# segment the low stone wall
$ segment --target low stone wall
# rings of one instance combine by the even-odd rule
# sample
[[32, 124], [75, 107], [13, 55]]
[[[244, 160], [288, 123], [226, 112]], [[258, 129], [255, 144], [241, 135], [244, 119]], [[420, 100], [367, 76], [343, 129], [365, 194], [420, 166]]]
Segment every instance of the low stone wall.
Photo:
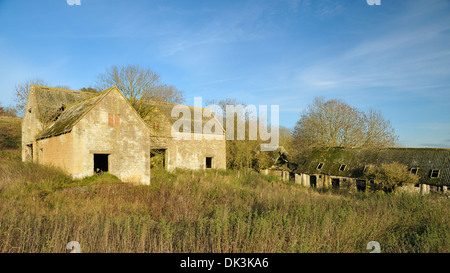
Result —
[[289, 181], [290, 179], [290, 171], [278, 170], [265, 169], [260, 172], [267, 175], [270, 175], [278, 177], [283, 181]]

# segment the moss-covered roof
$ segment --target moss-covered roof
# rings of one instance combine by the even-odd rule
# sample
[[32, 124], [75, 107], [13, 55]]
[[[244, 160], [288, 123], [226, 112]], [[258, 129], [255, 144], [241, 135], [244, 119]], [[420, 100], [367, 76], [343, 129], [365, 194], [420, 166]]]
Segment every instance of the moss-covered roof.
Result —
[[[321, 173], [336, 176], [352, 177], [357, 178], [363, 176], [365, 166], [370, 165], [377, 165], [397, 162], [406, 165], [409, 169], [414, 168], [418, 168], [418, 174], [420, 179], [420, 183], [444, 185], [450, 185], [450, 149], [424, 148], [395, 148], [373, 149], [354, 149], [332, 148], [326, 149], [316, 149], [312, 151], [301, 163], [300, 161], [296, 173], [310, 173], [308, 174]], [[432, 170], [439, 170], [439, 178], [430, 178]], [[338, 169], [344, 164], [346, 168], [342, 171]], [[323, 163], [322, 167], [318, 170], [319, 163]]]
[[79, 101], [98, 95], [97, 94], [88, 92], [77, 91], [65, 89], [57, 88], [35, 85], [31, 85], [35, 92], [37, 107], [37, 118], [44, 124], [48, 124], [58, 111], [63, 105], [67, 106]]
[[[37, 140], [70, 132], [75, 124], [84, 113], [89, 110], [91, 106], [95, 104], [110, 88], [100, 93], [93, 93], [41, 86], [35, 85], [31, 85], [34, 89], [37, 103], [37, 118], [43, 123], [46, 128], [37, 136]], [[168, 121], [172, 124], [180, 118], [171, 116], [173, 107], [178, 104], [160, 102], [146, 102], [149, 104], [158, 108]], [[187, 106], [191, 113], [191, 132], [194, 132], [194, 107]], [[202, 116], [202, 129], [210, 119]], [[151, 118], [144, 120], [149, 126], [153, 119]]]
[[[158, 108], [172, 125], [175, 121], [180, 120], [180, 117], [172, 117], [172, 111], [175, 106], [180, 105], [178, 104], [169, 103], [163, 102], [146, 102], [149, 104]], [[194, 113], [195, 107], [191, 106], [183, 105], [180, 106], [187, 106], [190, 111], [190, 115], [191, 119], [190, 121], [191, 127], [191, 132], [194, 133]], [[202, 128], [204, 128], [205, 124], [212, 118], [208, 117], [204, 117], [202, 111]], [[204, 108], [200, 108], [204, 111], [209, 111], [211, 110]], [[145, 121], [147, 122], [151, 122], [151, 118], [147, 120]], [[222, 126], [223, 133], [225, 131]], [[211, 112], [212, 116], [215, 116], [212, 114]]]
[[100, 96], [95, 96], [95, 97], [84, 100], [78, 103], [73, 104], [61, 113], [57, 120], [41, 133], [37, 138], [38, 139], [46, 138], [66, 133], [71, 131], [73, 127], [82, 115], [84, 115], [90, 108], [93, 105], [102, 97]]

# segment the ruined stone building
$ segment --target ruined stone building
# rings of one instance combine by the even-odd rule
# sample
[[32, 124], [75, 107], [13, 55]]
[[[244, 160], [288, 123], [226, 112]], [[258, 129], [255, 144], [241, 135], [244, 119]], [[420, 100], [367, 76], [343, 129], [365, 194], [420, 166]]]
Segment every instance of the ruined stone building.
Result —
[[272, 153], [271, 151], [273, 163], [269, 168], [263, 169], [260, 172], [267, 175], [271, 175], [279, 178], [284, 181], [288, 181], [292, 179], [293, 173], [291, 170], [292, 167], [288, 158], [288, 154], [284, 147], [280, 146], [274, 151]]
[[450, 186], [450, 149], [424, 148], [396, 148], [374, 149], [356, 149], [330, 148], [326, 149], [315, 149], [303, 162], [299, 162], [298, 166], [295, 172], [295, 182], [307, 187], [328, 188], [352, 188], [356, 190], [364, 191], [369, 184], [375, 181], [367, 181], [364, 175], [367, 166], [372, 165], [388, 164], [395, 162], [406, 165], [411, 174], [419, 175], [419, 184], [410, 186], [407, 191], [414, 191], [420, 193], [427, 193], [430, 191], [447, 191], [447, 187]]
[[[179, 140], [174, 139], [171, 127], [178, 117], [172, 117], [171, 112], [174, 104], [162, 103], [153, 103], [154, 109], [148, 117], [141, 118], [129, 102], [115, 86], [98, 93], [83, 92], [35, 85], [31, 85], [27, 104], [22, 124], [22, 160], [56, 166], [71, 174], [75, 179], [93, 175], [97, 172], [108, 172], [118, 177], [125, 182], [149, 184], [153, 166], [171, 171], [177, 168], [197, 169], [218, 168], [226, 169], [226, 153], [225, 139], [208, 139], [204, 137]], [[187, 107], [193, 112], [195, 107]], [[224, 136], [224, 130], [220, 127], [222, 134]], [[205, 117], [202, 124], [208, 121]]]

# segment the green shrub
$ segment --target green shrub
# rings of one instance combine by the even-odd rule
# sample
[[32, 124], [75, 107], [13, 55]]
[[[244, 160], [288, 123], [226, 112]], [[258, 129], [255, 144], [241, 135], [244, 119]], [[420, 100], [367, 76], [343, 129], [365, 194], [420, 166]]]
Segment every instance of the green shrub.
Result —
[[384, 164], [378, 165], [380, 166], [369, 165], [367, 169], [365, 174], [366, 178], [375, 182], [374, 184], [369, 184], [369, 189], [372, 191], [377, 191], [382, 190], [386, 192], [390, 192], [394, 191], [399, 187], [404, 186], [410, 184], [417, 184], [419, 180], [419, 177], [410, 173], [405, 165], [395, 162], [394, 163]]

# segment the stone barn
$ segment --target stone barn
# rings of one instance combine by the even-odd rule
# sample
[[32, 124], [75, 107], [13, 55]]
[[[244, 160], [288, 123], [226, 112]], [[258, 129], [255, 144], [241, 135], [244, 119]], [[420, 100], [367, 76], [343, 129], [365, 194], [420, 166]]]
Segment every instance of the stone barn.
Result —
[[271, 152], [268, 153], [272, 155], [273, 165], [266, 169], [263, 169], [259, 171], [262, 173], [268, 175], [276, 176], [277, 177], [284, 181], [288, 181], [292, 179], [293, 179], [293, 172], [291, 171], [292, 167], [293, 167], [288, 158], [288, 155], [286, 150], [281, 146], [279, 146], [275, 151]]
[[373, 181], [367, 181], [364, 175], [367, 166], [372, 165], [387, 164], [395, 162], [406, 165], [410, 173], [419, 176], [419, 184], [408, 187], [401, 187], [405, 190], [424, 194], [433, 191], [447, 191], [447, 188], [450, 184], [450, 149], [426, 148], [399, 148], [365, 149], [323, 148], [325, 149], [315, 149], [299, 164], [295, 174], [295, 182], [307, 187], [326, 188], [345, 188], [364, 191], [369, 183], [373, 183]]
[[[144, 119], [149, 126], [152, 132], [151, 139], [151, 154], [152, 158], [158, 157], [157, 161], [152, 163], [152, 167], [159, 167], [171, 171], [177, 168], [194, 169], [226, 169], [226, 153], [225, 130], [220, 125], [209, 109], [200, 109], [204, 112], [208, 112], [216, 122], [217, 126], [216, 129], [220, 131], [221, 140], [213, 139], [219, 136], [212, 133], [202, 132], [203, 136], [195, 133], [194, 124], [195, 107], [189, 106], [185, 106], [189, 113], [189, 117], [178, 117], [177, 113], [172, 112], [176, 104], [159, 102], [157, 103], [148, 102], [155, 107], [151, 114]], [[188, 119], [190, 133], [184, 133], [180, 131], [175, 132], [172, 130], [174, 123], [183, 119]], [[199, 124], [203, 128], [210, 119], [205, 118], [203, 113]], [[174, 136], [179, 136], [187, 135], [187, 139], [183, 139], [175, 140]]]
[[[152, 167], [159, 167], [170, 171], [179, 168], [197, 169], [218, 168], [226, 168], [225, 139], [210, 139], [176, 140], [172, 135], [171, 129], [174, 119], [169, 111], [174, 105], [162, 103], [153, 103], [155, 111], [145, 118], [141, 118], [129, 102], [115, 86], [98, 93], [83, 92], [35, 85], [31, 85], [27, 104], [22, 124], [22, 160], [55, 166], [64, 170], [76, 178], [80, 178], [93, 175], [99, 172], [108, 172], [118, 177], [125, 182], [150, 184], [150, 180]], [[222, 128], [216, 128], [221, 130], [223, 136], [225, 132]]]

